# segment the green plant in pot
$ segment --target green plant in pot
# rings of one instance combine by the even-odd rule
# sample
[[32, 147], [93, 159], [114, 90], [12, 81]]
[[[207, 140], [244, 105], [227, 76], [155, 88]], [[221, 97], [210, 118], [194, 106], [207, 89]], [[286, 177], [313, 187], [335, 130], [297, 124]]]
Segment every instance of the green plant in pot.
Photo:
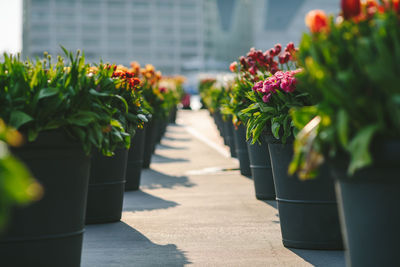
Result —
[[[241, 174], [245, 176], [252, 176], [252, 171], [250, 166], [249, 149], [246, 140], [246, 130], [247, 118], [240, 112], [251, 104], [247, 96], [248, 93], [252, 91], [252, 83], [248, 81], [249, 73], [247, 69], [238, 67], [238, 62], [232, 62], [229, 68], [235, 75], [234, 81], [230, 91], [228, 94], [228, 101], [221, 106], [222, 113], [227, 115], [232, 118], [234, 138], [236, 151], [238, 157]], [[253, 164], [253, 174], [255, 170], [260, 171], [265, 167]], [[261, 197], [261, 193], [256, 191], [256, 196]], [[257, 157], [253, 157], [255, 161]]]
[[[43, 60], [21, 62], [19, 56], [10, 56], [6, 54], [4, 62], [0, 64], [0, 117], [9, 125], [19, 130], [27, 139], [26, 144], [19, 148], [13, 148], [12, 152], [25, 163], [35, 177], [43, 186], [44, 194], [41, 200], [27, 207], [15, 209], [12, 215], [12, 221], [0, 240], [0, 250], [2, 262], [7, 265], [40, 265], [79, 266], [80, 262], [90, 162], [89, 154], [95, 149], [101, 150], [104, 154], [112, 155], [114, 149], [121, 143], [129, 147], [130, 136], [125, 131], [120, 122], [114, 119], [115, 109], [107, 103], [120, 98], [114, 94], [102, 94], [97, 89], [113, 81], [103, 76], [97, 77], [88, 74], [89, 65], [85, 64], [84, 58], [79, 51], [74, 55], [65, 50], [68, 62], [66, 65], [60, 56], [54, 64], [47, 54]], [[25, 257], [19, 256], [22, 250]]]
[[347, 261], [349, 266], [396, 266], [400, 264], [397, 254], [400, 247], [398, 240], [400, 219], [400, 215], [397, 211], [400, 200], [399, 160], [400, 156], [400, 75], [400, 10], [398, 1], [383, 1], [379, 4], [374, 1], [342, 1], [342, 14], [336, 18], [328, 17], [320, 10], [310, 12], [307, 18], [311, 33], [303, 36], [300, 49], [299, 60], [304, 70], [298, 77], [300, 86], [314, 97], [314, 106], [292, 110], [292, 115], [296, 126], [302, 129], [296, 138], [294, 146], [295, 153], [290, 170], [305, 179], [314, 177], [319, 166], [325, 162], [330, 163], [336, 182], [336, 191], [340, 206], [341, 222], [347, 250]]
[[[240, 84], [247, 89], [246, 96], [250, 100], [248, 106], [242, 109], [239, 113], [243, 120], [247, 120], [247, 137], [252, 139], [252, 143], [256, 142], [262, 133], [271, 133], [275, 139], [280, 140], [284, 144], [289, 137], [293, 136], [291, 120], [289, 114], [289, 108], [297, 106], [304, 106], [307, 102], [307, 95], [296, 90], [296, 80], [294, 76], [298, 71], [295, 62], [296, 49], [293, 43], [289, 43], [283, 52], [280, 44], [275, 45], [275, 47], [263, 52], [259, 50], [251, 49], [246, 57], [240, 57], [240, 71], [243, 73], [241, 77]], [[251, 86], [252, 90], [247, 90]]]
[[[231, 100], [225, 107], [225, 112], [231, 113], [233, 117], [233, 121], [237, 126], [239, 131], [244, 131], [244, 135], [248, 137], [253, 134], [254, 129], [246, 133], [246, 126], [250, 123], [254, 125], [258, 123], [257, 127], [256, 138], [253, 138], [252, 142], [246, 145], [248, 150], [252, 176], [254, 181], [256, 197], [259, 199], [275, 199], [275, 193], [268, 147], [264, 138], [257, 138], [266, 127], [267, 123], [267, 118], [262, 121], [257, 119], [259, 114], [263, 116], [267, 114], [261, 114], [259, 110], [260, 104], [256, 104], [256, 93], [252, 90], [255, 83], [266, 79], [281, 68], [288, 68], [293, 66], [292, 55], [295, 51], [294, 45], [290, 44], [283, 52], [280, 45], [276, 45], [273, 49], [268, 50], [264, 52], [253, 48], [244, 56], [240, 57], [238, 62], [233, 62], [230, 66], [230, 70], [235, 73], [235, 83], [231, 95]], [[274, 58], [279, 58], [280, 66]], [[264, 105], [263, 100], [260, 105]]]
[[210, 77], [206, 76], [202, 75], [204, 76], [200, 76], [199, 81], [198, 87], [200, 98], [201, 96], [201, 102], [203, 106], [203, 108], [210, 110], [211, 101], [209, 97], [209, 92], [216, 81], [217, 80], [213, 77]]
[[[86, 216], [86, 223], [104, 223], [108, 222], [119, 221], [122, 215], [123, 199], [125, 188], [129, 148], [123, 143], [116, 149], [111, 157], [106, 156], [99, 152], [93, 154], [91, 161], [91, 165], [87, 205]], [[109, 83], [98, 86], [98, 92], [99, 96], [115, 95], [116, 96], [102, 103], [114, 109], [113, 118], [120, 122], [124, 129], [126, 129], [132, 139], [136, 133], [139, 127], [143, 128], [143, 124], [147, 121], [148, 112], [141, 107], [142, 97], [140, 87], [140, 79], [135, 77], [135, 73], [129, 71], [124, 66], [106, 65], [101, 64], [97, 67], [92, 67], [89, 74], [94, 76], [96, 81], [104, 78]]]
[[[128, 113], [122, 112], [119, 115], [123, 117], [120, 121], [124, 121], [128, 124], [126, 127], [131, 135], [131, 146], [128, 151], [126, 169], [126, 176], [121, 180], [126, 180], [125, 187], [126, 191], [139, 189], [141, 172], [143, 163], [144, 142], [145, 134], [145, 126], [151, 117], [149, 105], [148, 105], [143, 96], [143, 90], [141, 85], [142, 81], [137, 77], [140, 77], [140, 67], [137, 62], [132, 62], [129, 69], [123, 66], [117, 66], [117, 67], [112, 76], [116, 83], [116, 88], [118, 95], [122, 96], [126, 101], [128, 105]], [[117, 209], [110, 206], [110, 212], [115, 212], [115, 218], [119, 219], [121, 215], [122, 201], [122, 190], [121, 193], [119, 208]], [[121, 173], [120, 177], [123, 177], [123, 168], [118, 168], [116, 172], [109, 170], [109, 176], [114, 178], [116, 173]]]
[[154, 66], [149, 64], [142, 68], [141, 69], [139, 65], [139, 70], [141, 82], [141, 86], [143, 89], [143, 95], [145, 102], [149, 107], [152, 115], [150, 120], [146, 127], [145, 146], [144, 150], [143, 163], [143, 168], [147, 169], [150, 167], [151, 157], [155, 150], [156, 145], [159, 140], [160, 134], [159, 134], [165, 121], [168, 116], [169, 111], [167, 106], [164, 100], [164, 90], [159, 88], [159, 83], [162, 76], [161, 72], [155, 70]]
[[[250, 106], [242, 111], [243, 116], [247, 116], [248, 120], [247, 129], [248, 136], [252, 138], [254, 143], [262, 136], [268, 144], [269, 151], [281, 225], [283, 244], [288, 247], [307, 249], [342, 249], [342, 242], [333, 183], [328, 173], [323, 173], [318, 181], [303, 182], [294, 177], [289, 176], [287, 170], [293, 154], [292, 141], [296, 132], [290, 114], [292, 108], [310, 105], [310, 97], [308, 93], [298, 89], [296, 76], [301, 70], [279, 70], [284, 68], [297, 67], [295, 63], [297, 51], [291, 42], [286, 48], [284, 53], [288, 56], [277, 56], [283, 64], [279, 65], [274, 59], [281, 51], [280, 44], [265, 53], [256, 50], [250, 51], [249, 59], [244, 59], [242, 65], [249, 65], [253, 62], [266, 62], [267, 67], [264, 73], [259, 70], [250, 75], [258, 75], [259, 81], [255, 82], [252, 92], [248, 93], [248, 98], [253, 102]], [[286, 66], [285, 60], [291, 61], [291, 66]]]
[[169, 115], [168, 122], [170, 122], [175, 123], [177, 112], [177, 106], [181, 101], [184, 97], [185, 93], [183, 86], [183, 85], [186, 80], [184, 76], [177, 75], [175, 76], [163, 76], [160, 82], [159, 88], [166, 88], [165, 101], [166, 99], [167, 106], [169, 109]]
[[232, 123], [232, 117], [230, 113], [225, 111], [224, 110], [227, 105], [230, 101], [233, 87], [234, 83], [234, 75], [227, 73], [223, 73], [216, 75], [216, 81], [210, 89], [211, 109], [209, 110], [213, 113], [216, 113], [219, 117], [222, 129], [222, 135], [224, 139], [224, 143], [229, 147], [231, 157], [237, 157], [235, 142], [234, 137], [234, 127]]

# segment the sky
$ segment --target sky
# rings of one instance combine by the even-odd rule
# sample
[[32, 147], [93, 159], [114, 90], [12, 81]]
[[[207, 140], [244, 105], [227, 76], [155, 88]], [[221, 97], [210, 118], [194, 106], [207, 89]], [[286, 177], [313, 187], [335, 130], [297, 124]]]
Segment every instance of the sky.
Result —
[[22, 48], [22, 0], [0, 0], [0, 53], [3, 53], [5, 51], [14, 53], [16, 52], [20, 52]]

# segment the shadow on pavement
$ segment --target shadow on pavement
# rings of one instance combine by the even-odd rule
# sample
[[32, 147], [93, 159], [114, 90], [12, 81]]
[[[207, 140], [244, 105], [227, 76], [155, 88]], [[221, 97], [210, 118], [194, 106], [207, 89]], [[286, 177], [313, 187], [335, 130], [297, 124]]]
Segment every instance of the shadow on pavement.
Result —
[[152, 169], [148, 169], [143, 171], [142, 172], [141, 185], [139, 185], [143, 188], [150, 189], [164, 188], [168, 188], [171, 189], [179, 186], [182, 187], [192, 187], [197, 185], [191, 182], [190, 182], [187, 176], [172, 176], [156, 171]]
[[135, 191], [125, 192], [124, 196], [124, 200], [123, 211], [135, 212], [139, 211], [152, 210], [162, 209], [166, 209], [178, 206], [179, 204], [175, 202], [162, 199], [144, 192], [139, 190], [140, 191]]
[[345, 265], [345, 260], [344, 251], [340, 251], [318, 250], [313, 250], [293, 249], [288, 249], [290, 250], [297, 255], [314, 266], [317, 267], [344, 267]]
[[[183, 162], [188, 162], [188, 160], [183, 158], [173, 158], [167, 157], [157, 154], [153, 154], [151, 159], [151, 163], [166, 163]], [[159, 149], [159, 146], [156, 148]]]
[[277, 201], [275, 200], [260, 200], [263, 202], [276, 209], [277, 209]]
[[163, 137], [163, 139], [171, 141], [187, 142], [193, 140], [190, 138], [182, 138], [172, 137], [167, 135]]
[[123, 222], [115, 222], [117, 223], [102, 224], [86, 226], [83, 245], [82, 262], [82, 267], [90, 267], [94, 266], [98, 267], [121, 266], [183, 266], [190, 263], [185, 255], [185, 252], [179, 249], [174, 244], [160, 245], [154, 243], [138, 231]]
[[166, 145], [161, 143], [162, 144], [158, 144], [157, 147], [158, 150], [168, 150], [166, 149], [171, 150], [187, 150], [187, 147], [183, 147], [173, 146]]

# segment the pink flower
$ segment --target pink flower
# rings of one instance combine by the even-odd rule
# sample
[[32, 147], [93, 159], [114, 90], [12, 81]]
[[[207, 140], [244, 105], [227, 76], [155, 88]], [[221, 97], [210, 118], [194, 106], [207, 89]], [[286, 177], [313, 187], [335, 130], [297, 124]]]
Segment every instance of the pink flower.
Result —
[[262, 98], [263, 102], [267, 103], [268, 102], [269, 102], [271, 95], [271, 93], [269, 93], [265, 95], [264, 94]]
[[266, 87], [266, 91], [271, 92], [275, 92], [276, 89], [279, 89], [280, 81], [274, 76], [270, 76], [264, 83], [264, 87]]
[[263, 81], [260, 81], [258, 82], [254, 85], [252, 89], [255, 91], [260, 91], [262, 89], [263, 85]]
[[281, 71], [279, 71], [275, 73], [274, 76], [278, 79], [283, 79], [285, 77], [285, 73]]
[[291, 83], [286, 79], [282, 79], [280, 84], [280, 88], [287, 93], [290, 92], [291, 88], [290, 90]]

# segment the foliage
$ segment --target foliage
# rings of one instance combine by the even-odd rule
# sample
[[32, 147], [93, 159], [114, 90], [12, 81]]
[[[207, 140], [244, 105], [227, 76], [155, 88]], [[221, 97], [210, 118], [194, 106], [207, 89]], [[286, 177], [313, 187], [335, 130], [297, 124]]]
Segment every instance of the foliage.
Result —
[[211, 112], [212, 101], [211, 92], [212, 88], [216, 81], [216, 79], [212, 77], [205, 77], [200, 79], [198, 87], [199, 88], [199, 92], [201, 99], [201, 101], [205, 108], [209, 109]]
[[215, 76], [215, 78], [208, 77], [200, 81], [201, 95], [203, 101], [211, 113], [218, 112], [223, 112], [224, 114], [224, 119], [226, 120], [229, 114], [229, 113], [224, 112], [224, 107], [225, 107], [230, 100], [230, 95], [232, 92], [234, 84], [234, 76], [229, 73], [222, 73]]
[[117, 111], [114, 116], [115, 119], [121, 122], [123, 126], [130, 135], [133, 136], [137, 128], [143, 128], [144, 123], [148, 122], [150, 115], [149, 111], [144, 106], [144, 99], [142, 95], [142, 89], [140, 85], [141, 82], [134, 72], [129, 71], [126, 67], [120, 65], [118, 66], [101, 66], [100, 69], [105, 69], [110, 68], [114, 69], [112, 77], [116, 82], [115, 88], [110, 88], [114, 90], [109, 93], [114, 93], [123, 98], [126, 102], [129, 110], [126, 112], [122, 101], [114, 100], [112, 105], [116, 107]]
[[400, 35], [399, 7], [385, 0], [381, 6], [373, 1], [368, 1], [366, 5], [355, 5], [351, 7], [344, 5], [344, 8], [353, 8], [354, 10], [344, 10], [345, 18], [339, 16], [335, 21], [333, 17], [327, 18], [328, 22], [324, 28], [314, 27], [313, 33], [304, 35], [300, 46], [299, 61], [304, 71], [298, 75], [299, 87], [313, 96], [314, 106], [295, 109], [292, 112], [293, 121], [298, 129], [302, 129], [295, 142], [295, 155], [290, 168], [291, 173], [298, 172], [299, 176], [304, 179], [314, 177], [318, 166], [323, 162], [325, 157], [349, 156], [348, 174], [351, 176], [354, 172], [371, 164], [373, 160], [370, 150], [373, 143], [380, 139], [398, 139], [400, 135]]
[[[231, 111], [243, 121], [247, 122], [247, 138], [251, 138], [253, 143], [257, 141], [262, 132], [269, 126], [273, 136], [285, 143], [289, 137], [293, 135], [293, 125], [289, 114], [289, 110], [294, 107], [305, 106], [308, 102], [308, 95], [296, 90], [296, 80], [294, 76], [298, 71], [288, 71], [291, 69], [296, 69], [295, 59], [297, 50], [293, 43], [289, 43], [283, 51], [280, 44], [275, 45], [274, 47], [264, 52], [252, 48], [246, 57], [241, 57], [238, 64], [231, 65], [231, 69], [236, 71], [237, 75], [236, 82], [236, 86], [230, 103]], [[248, 101], [243, 100], [243, 96], [247, 97]]]
[[85, 64], [84, 58], [79, 51], [75, 55], [63, 49], [69, 61], [68, 67], [60, 56], [54, 65], [51, 61], [51, 57], [46, 54], [43, 60], [21, 62], [19, 56], [4, 55], [5, 61], [0, 64], [0, 103], [1, 107], [0, 116], [6, 123], [27, 135], [29, 141], [34, 141], [41, 131], [61, 129], [81, 142], [86, 153], [90, 153], [93, 148], [101, 149], [105, 155], [111, 155], [114, 149], [119, 145], [129, 146], [130, 139], [119, 121], [112, 118], [118, 110], [110, 104], [115, 101], [121, 101], [127, 113], [127, 103], [123, 98], [113, 93], [108, 93], [116, 86], [115, 82], [111, 79], [112, 71], [102, 68], [100, 72], [90, 74], [89, 65]]
[[143, 89], [143, 95], [145, 100], [151, 109], [152, 116], [155, 118], [164, 119], [166, 118], [169, 111], [165, 108], [164, 97], [163, 95], [164, 91], [159, 89], [159, 81], [161, 80], [162, 76], [161, 72], [155, 70], [154, 66], [148, 64], [144, 68], [140, 69], [140, 65], [138, 66], [140, 70], [141, 86]]

